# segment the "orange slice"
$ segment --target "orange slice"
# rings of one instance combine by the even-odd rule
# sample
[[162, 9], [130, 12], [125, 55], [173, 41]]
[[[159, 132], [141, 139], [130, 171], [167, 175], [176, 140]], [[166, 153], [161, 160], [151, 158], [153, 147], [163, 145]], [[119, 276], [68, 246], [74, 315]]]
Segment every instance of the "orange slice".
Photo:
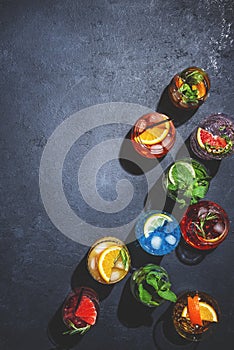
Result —
[[197, 89], [198, 93], [197, 97], [200, 98], [204, 96], [205, 96], [206, 92], [206, 88], [204, 82], [201, 81], [201, 82], [195, 85], [192, 85], [192, 90], [193, 90]]
[[196, 324], [201, 326], [203, 325], [200, 312], [200, 308], [199, 299], [198, 295], [196, 295], [192, 298], [191, 296], [188, 296], [188, 312], [190, 320], [192, 324], [196, 325]]
[[[212, 306], [204, 302], [199, 302], [200, 311], [201, 319], [204, 321], [214, 322], [218, 322], [218, 319], [216, 311], [214, 310]], [[188, 310], [187, 306], [185, 306], [182, 312], [182, 317], [189, 318]]]
[[139, 135], [138, 134], [137, 140], [138, 140], [142, 143], [148, 145], [152, 145], [157, 144], [164, 140], [166, 137], [168, 133], [170, 128], [170, 123], [168, 122], [166, 122], [162, 124], [148, 129], [144, 131]]
[[178, 77], [176, 80], [176, 87], [179, 88], [184, 84], [184, 82], [181, 77]]
[[199, 302], [200, 308], [201, 319], [205, 321], [214, 322], [218, 322], [218, 318], [216, 312], [212, 306], [204, 302]]
[[112, 270], [119, 255], [120, 251], [122, 248], [119, 246], [114, 245], [105, 249], [100, 255], [98, 262], [98, 269], [101, 276], [107, 283], [109, 283], [111, 278]]

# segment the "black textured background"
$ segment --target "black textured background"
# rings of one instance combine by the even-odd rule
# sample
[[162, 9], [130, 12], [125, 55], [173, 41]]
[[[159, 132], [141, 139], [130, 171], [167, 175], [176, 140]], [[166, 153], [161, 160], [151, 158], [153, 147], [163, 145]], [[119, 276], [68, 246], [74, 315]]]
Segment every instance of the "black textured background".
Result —
[[[186, 140], [192, 130], [202, 118], [215, 112], [233, 113], [233, 2], [229, 0], [179, 0], [175, 1], [163, 0], [47, 0], [0, 0], [0, 53], [1, 77], [0, 81], [1, 121], [1, 174], [0, 309], [0, 349], [5, 350], [47, 350], [55, 348], [48, 338], [48, 331], [56, 333], [58, 318], [56, 313], [72, 285], [76, 284], [78, 269], [85, 275], [84, 259], [88, 248], [69, 239], [57, 230], [48, 217], [41, 201], [39, 186], [39, 166], [43, 150], [49, 137], [60, 123], [74, 113], [86, 107], [105, 102], [130, 102], [156, 109], [163, 91], [174, 74], [189, 66], [196, 65], [205, 69], [211, 78], [210, 96], [189, 121], [178, 127], [180, 133]], [[72, 345], [74, 349], [88, 349], [136, 350], [146, 348], [150, 350], [191, 349], [206, 350], [231, 349], [233, 342], [234, 305], [233, 300], [234, 279], [233, 274], [233, 156], [222, 161], [210, 187], [207, 198], [218, 202], [227, 212], [231, 221], [230, 234], [220, 247], [210, 254], [198, 265], [190, 267], [181, 263], [174, 252], [162, 259], [161, 264], [169, 271], [174, 291], [178, 293], [185, 288], [203, 290], [213, 295], [219, 302], [221, 309], [221, 325], [211, 337], [200, 344], [175, 343], [169, 342], [156, 332], [156, 322], [166, 309], [168, 305], [152, 312], [126, 305], [128, 286], [127, 278], [113, 287], [98, 288], [102, 297], [99, 321], [91, 331]], [[107, 173], [105, 185], [97, 179], [97, 186], [103, 198], [113, 200], [115, 195], [110, 174], [121, 176], [118, 163], [112, 162], [100, 171], [100, 176]], [[108, 131], [112, 137], [116, 136], [114, 128]], [[139, 179], [135, 191], [140, 191]], [[139, 195], [138, 204], [143, 206]], [[123, 127], [122, 136], [127, 132]]]

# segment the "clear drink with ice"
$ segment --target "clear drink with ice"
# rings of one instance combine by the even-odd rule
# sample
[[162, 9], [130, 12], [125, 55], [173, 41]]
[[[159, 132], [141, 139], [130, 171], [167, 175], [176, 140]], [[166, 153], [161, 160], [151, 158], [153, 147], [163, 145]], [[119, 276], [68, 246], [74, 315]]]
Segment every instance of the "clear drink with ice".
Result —
[[127, 274], [130, 268], [130, 257], [129, 252], [125, 244], [120, 240], [114, 237], [103, 237], [95, 242], [92, 246], [89, 251], [87, 263], [88, 269], [93, 278], [99, 282], [105, 284], [110, 284], [115, 283], [123, 279]]

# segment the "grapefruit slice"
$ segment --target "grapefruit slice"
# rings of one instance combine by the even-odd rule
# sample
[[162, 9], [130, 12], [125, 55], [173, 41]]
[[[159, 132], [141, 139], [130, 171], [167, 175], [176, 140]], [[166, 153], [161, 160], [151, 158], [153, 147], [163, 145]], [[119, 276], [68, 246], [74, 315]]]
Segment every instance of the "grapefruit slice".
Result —
[[75, 312], [75, 316], [78, 317], [90, 325], [94, 325], [96, 321], [97, 313], [95, 306], [92, 300], [86, 296], [83, 296], [76, 311]]
[[223, 138], [217, 135], [214, 135], [210, 132], [206, 130], [199, 127], [197, 131], [197, 139], [199, 146], [203, 149], [208, 149], [206, 150], [210, 153], [220, 153], [224, 152], [225, 148], [227, 145], [228, 144], [226, 140]]

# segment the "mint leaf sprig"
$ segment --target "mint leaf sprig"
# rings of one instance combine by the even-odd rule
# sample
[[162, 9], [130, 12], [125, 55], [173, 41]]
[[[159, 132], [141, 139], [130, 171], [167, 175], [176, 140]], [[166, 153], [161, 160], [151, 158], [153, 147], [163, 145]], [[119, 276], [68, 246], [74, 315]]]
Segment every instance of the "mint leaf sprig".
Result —
[[176, 302], [177, 298], [176, 294], [170, 290], [171, 284], [167, 279], [167, 275], [156, 271], [152, 271], [148, 272], [144, 271], [146, 272], [141, 274], [136, 278], [136, 282], [138, 286], [138, 294], [141, 301], [146, 304], [152, 306], [160, 306], [161, 302], [160, 298], [172, 302]]
[[71, 329], [67, 331], [63, 332], [63, 335], [73, 335], [78, 334], [83, 335], [90, 329], [91, 325], [87, 325], [86, 327], [77, 328], [70, 320], [69, 325]]
[[171, 183], [169, 178], [167, 175], [166, 182], [166, 187], [169, 192], [171, 197], [177, 202], [179, 203], [182, 209], [186, 204], [193, 204], [197, 203], [200, 199], [204, 198], [208, 190], [211, 177], [207, 173], [204, 167], [196, 161], [192, 160], [191, 165], [193, 166], [195, 173], [195, 177], [192, 177], [189, 172], [181, 171], [174, 174], [174, 183]]

